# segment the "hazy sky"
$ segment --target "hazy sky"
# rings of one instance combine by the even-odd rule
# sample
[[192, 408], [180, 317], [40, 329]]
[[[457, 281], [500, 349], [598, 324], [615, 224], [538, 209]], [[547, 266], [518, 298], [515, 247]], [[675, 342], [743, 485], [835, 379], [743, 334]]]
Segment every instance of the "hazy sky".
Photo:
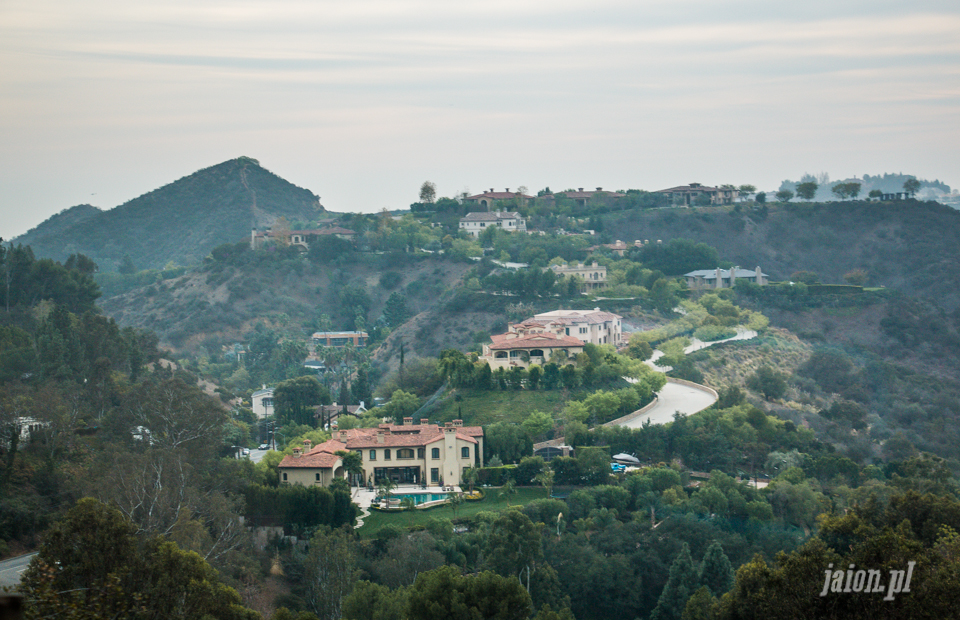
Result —
[[785, 178], [826, 171], [833, 177], [900, 171], [960, 184], [960, 3], [953, 1], [743, 1], [395, 0], [214, 1], [208, 0], [0, 0], [0, 236], [11, 238], [66, 207], [86, 202], [107, 209], [200, 169], [242, 155], [252, 156], [273, 172], [320, 195], [325, 206], [337, 212], [407, 207], [424, 179], [435, 181], [440, 196], [493, 187], [586, 187], [659, 189], [687, 182], [753, 184], [772, 190]]

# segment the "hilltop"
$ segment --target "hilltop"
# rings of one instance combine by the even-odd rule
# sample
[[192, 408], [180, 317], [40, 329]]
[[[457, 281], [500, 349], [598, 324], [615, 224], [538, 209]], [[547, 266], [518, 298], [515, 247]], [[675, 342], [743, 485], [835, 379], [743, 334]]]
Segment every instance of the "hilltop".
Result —
[[318, 197], [308, 190], [295, 186], [260, 166], [256, 159], [240, 157], [196, 172], [104, 212], [89, 205], [81, 205], [59, 213], [13, 241], [31, 245], [36, 255], [62, 261], [75, 252], [94, 258], [102, 271], [115, 271], [127, 255], [138, 269], [162, 268], [169, 263], [188, 265], [199, 263], [216, 246], [246, 238], [253, 226], [268, 226], [282, 216], [291, 222], [312, 221], [324, 212]]
[[756, 209], [748, 205], [643, 211], [633, 210], [606, 214], [601, 217], [603, 230], [630, 244], [636, 239], [667, 240], [680, 237], [702, 242], [716, 248], [721, 259], [751, 270], [758, 265], [775, 280], [785, 280], [798, 271], [815, 272], [823, 283], [843, 283], [845, 274], [860, 268], [867, 273], [867, 286], [881, 286], [933, 301], [950, 311], [960, 306], [960, 211], [937, 203], [905, 200], [890, 202], [854, 202], [770, 204]]

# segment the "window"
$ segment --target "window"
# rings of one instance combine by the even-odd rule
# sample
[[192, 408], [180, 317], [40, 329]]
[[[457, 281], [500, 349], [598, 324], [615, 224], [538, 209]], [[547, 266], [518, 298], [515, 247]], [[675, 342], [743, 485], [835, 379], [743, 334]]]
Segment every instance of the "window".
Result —
[[507, 358], [507, 352], [500, 351], [495, 353], [495, 358]]
[[372, 448], [369, 452], [369, 460], [374, 461], [376, 460], [376, 450]]
[[414, 459], [414, 451], [411, 449], [398, 449], [397, 454], [397, 459]]
[[321, 480], [321, 475], [318, 471], [316, 474], [315, 472], [315, 480], [318, 482], [322, 481]]
[[283, 474], [282, 472], [282, 477], [283, 481], [287, 481], [287, 474], [285, 471]]
[[439, 481], [439, 468], [431, 468], [431, 482], [434, 483], [438, 483]]
[[510, 358], [519, 358], [520, 356], [520, 352], [516, 350], [512, 350], [511, 352], [510, 350]]
[[384, 449], [384, 460], [391, 460], [391, 450], [389, 449]]
[[439, 459], [440, 457], [440, 449], [435, 447], [436, 448], [432, 448], [431, 455], [432, 459]]
[[356, 450], [356, 452], [360, 457], [362, 461], [362, 450]]
[[424, 448], [418, 448], [417, 451], [417, 458], [419, 459], [423, 459], [424, 457]]
[[470, 458], [470, 448], [468, 447], [462, 447], [461, 450], [461, 457], [464, 458]]

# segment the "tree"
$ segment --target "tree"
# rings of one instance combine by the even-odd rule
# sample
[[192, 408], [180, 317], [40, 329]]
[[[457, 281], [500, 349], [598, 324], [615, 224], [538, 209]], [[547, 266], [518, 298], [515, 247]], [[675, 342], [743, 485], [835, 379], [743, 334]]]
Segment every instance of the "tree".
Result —
[[699, 581], [701, 585], [708, 587], [713, 596], [720, 597], [732, 587], [734, 582], [734, 572], [730, 563], [719, 542], [714, 541], [707, 549], [700, 567]]
[[818, 183], [814, 181], [806, 181], [808, 182], [803, 182], [796, 185], [796, 196], [807, 201], [813, 200], [819, 187]]
[[344, 598], [348, 595], [355, 580], [355, 560], [350, 536], [342, 529], [332, 529], [321, 527], [310, 541], [310, 551], [306, 559], [304, 577], [306, 588], [305, 598], [310, 609], [322, 620], [340, 620], [342, 616]]
[[491, 529], [487, 538], [484, 555], [489, 566], [500, 575], [507, 577], [518, 577], [521, 583], [525, 582], [528, 593], [530, 576], [537, 568], [543, 557], [540, 528], [535, 524], [522, 511], [514, 509], [501, 512], [499, 517], [491, 525]]
[[436, 185], [430, 181], [426, 181], [420, 186], [419, 198], [421, 203], [434, 203], [436, 196]]
[[[313, 376], [304, 376], [280, 382], [274, 390], [274, 404], [277, 418], [283, 422], [289, 421], [301, 425], [317, 426], [314, 416], [316, 406], [331, 404], [332, 400], [329, 390], [324, 386]], [[320, 420], [321, 426], [325, 425], [326, 420]]]
[[882, 190], [876, 189], [874, 189], [869, 192], [868, 197], [872, 199], [879, 199], [881, 198], [883, 194]]
[[847, 198], [855, 198], [859, 195], [861, 184], [857, 182], [848, 182], [844, 183], [837, 183], [830, 189], [839, 199], [843, 200]]
[[137, 270], [130, 256], [125, 254], [122, 261], [118, 268], [118, 273], [125, 275], [130, 275], [135, 274]]
[[406, 617], [410, 620], [527, 620], [532, 612], [532, 604], [529, 595], [516, 579], [502, 576], [487, 571], [471, 576], [462, 576], [456, 567], [445, 566], [440, 568], [420, 574], [410, 591]]
[[755, 201], [760, 204], [762, 204], [766, 203], [767, 197], [766, 192], [758, 192], [755, 197]]
[[853, 286], [863, 286], [866, 282], [868, 278], [868, 275], [866, 271], [862, 269], [855, 269], [845, 274], [844, 279]]
[[359, 486], [363, 472], [362, 458], [359, 453], [352, 451], [337, 451], [336, 454], [342, 458], [344, 468], [351, 476], [351, 480], [355, 480]]
[[414, 394], [399, 389], [394, 391], [389, 402], [382, 406], [384, 417], [393, 417], [397, 424], [403, 424], [403, 418], [412, 416], [420, 406], [420, 399]]
[[38, 555], [24, 574], [22, 588], [31, 604], [27, 617], [88, 619], [111, 617], [127, 617], [148, 620], [165, 618], [188, 619], [205, 617], [227, 620], [252, 620], [260, 615], [241, 607], [238, 592], [220, 583], [215, 570], [196, 553], [182, 551], [177, 545], [158, 536], [140, 540], [135, 534], [136, 528], [118, 511], [90, 498], [78, 501], [48, 533]]
[[523, 429], [531, 439], [536, 439], [544, 435], [553, 428], [554, 423], [552, 417], [547, 413], [539, 411], [533, 411], [521, 425]]
[[408, 314], [406, 302], [406, 297], [402, 294], [395, 291], [390, 296], [386, 302], [384, 307], [383, 314], [384, 319], [388, 326], [395, 328], [403, 324]]
[[777, 191], [775, 195], [778, 201], [785, 203], [790, 201], [794, 196], [794, 192], [785, 189]]
[[770, 400], [781, 398], [785, 393], [787, 388], [787, 384], [782, 374], [767, 366], [760, 366], [756, 372], [747, 378], [747, 387], [762, 394], [766, 400]]
[[912, 197], [920, 190], [921, 186], [920, 181], [915, 178], [912, 178], [905, 181], [903, 185], [904, 191]]
[[660, 596], [656, 607], [650, 616], [651, 620], [681, 620], [684, 608], [688, 600], [699, 587], [697, 571], [692, 560], [688, 543], [684, 542], [680, 552], [671, 565], [668, 580]]
[[741, 198], [748, 198], [752, 194], [756, 193], [756, 186], [749, 184], [741, 184], [738, 189]]

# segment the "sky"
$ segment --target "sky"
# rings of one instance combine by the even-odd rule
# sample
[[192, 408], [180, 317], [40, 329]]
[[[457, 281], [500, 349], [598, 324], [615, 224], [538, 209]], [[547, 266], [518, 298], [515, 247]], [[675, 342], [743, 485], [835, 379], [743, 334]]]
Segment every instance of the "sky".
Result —
[[303, 0], [240, 1], [194, 0], [0, 0], [0, 237], [12, 238], [65, 208], [84, 202], [108, 209], [201, 169], [238, 156], [256, 157], [266, 169], [319, 195], [327, 210], [369, 212], [409, 206], [423, 181], [434, 181], [440, 197], [523, 186], [534, 192], [543, 188], [661, 189], [691, 182], [749, 184], [774, 191], [782, 180], [826, 171], [833, 179], [895, 171], [960, 185], [960, 2], [915, 1], [623, 0]]

